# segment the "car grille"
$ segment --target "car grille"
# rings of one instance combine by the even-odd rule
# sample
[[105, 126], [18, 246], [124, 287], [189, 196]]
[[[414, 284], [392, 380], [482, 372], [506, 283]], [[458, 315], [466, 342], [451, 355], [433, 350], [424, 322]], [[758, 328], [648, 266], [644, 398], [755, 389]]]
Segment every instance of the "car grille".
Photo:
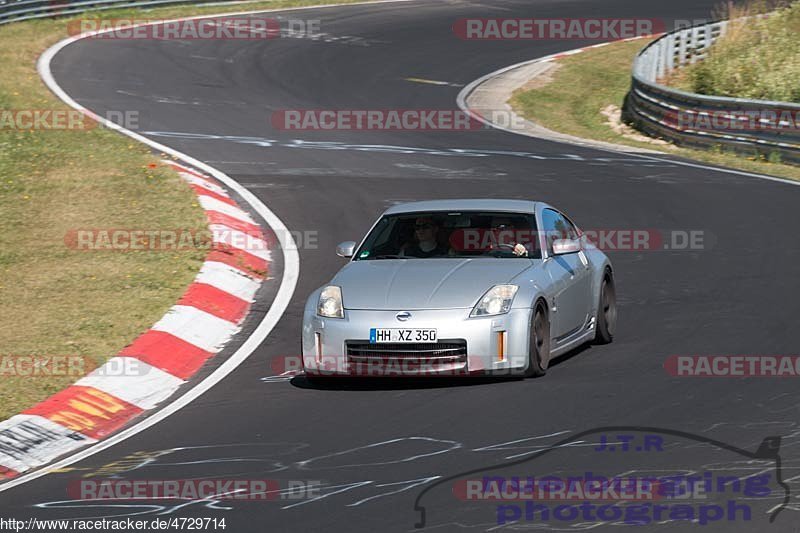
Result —
[[465, 368], [467, 361], [467, 342], [461, 338], [453, 340], [442, 340], [436, 343], [382, 343], [378, 344], [363, 340], [352, 340], [346, 342], [347, 362], [362, 365], [402, 363], [402, 368], [412, 370], [418, 365], [422, 367], [433, 364], [440, 368]]

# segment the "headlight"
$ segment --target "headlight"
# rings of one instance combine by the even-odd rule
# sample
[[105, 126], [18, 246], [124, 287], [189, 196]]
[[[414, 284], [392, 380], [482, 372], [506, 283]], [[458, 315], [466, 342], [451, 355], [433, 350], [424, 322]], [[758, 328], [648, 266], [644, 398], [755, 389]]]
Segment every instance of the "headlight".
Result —
[[518, 286], [514, 285], [496, 285], [486, 292], [473, 309], [471, 313], [470, 317], [497, 315], [509, 312], [514, 298], [518, 290]]
[[342, 299], [341, 288], [337, 286], [327, 286], [321, 291], [317, 308], [317, 313], [319, 316], [331, 318], [344, 318], [344, 313]]

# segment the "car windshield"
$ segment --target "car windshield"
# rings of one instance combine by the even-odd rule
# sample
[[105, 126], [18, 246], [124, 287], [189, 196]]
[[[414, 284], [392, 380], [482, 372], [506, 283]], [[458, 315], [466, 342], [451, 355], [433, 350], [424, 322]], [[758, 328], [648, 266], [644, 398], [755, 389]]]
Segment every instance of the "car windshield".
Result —
[[515, 259], [527, 258], [532, 259], [541, 257], [538, 244], [535, 217], [531, 214], [500, 212], [464, 211], [460, 212], [418, 212], [384, 216], [375, 226], [355, 255], [354, 260], [407, 259], [424, 258], [462, 258], [489, 257]]

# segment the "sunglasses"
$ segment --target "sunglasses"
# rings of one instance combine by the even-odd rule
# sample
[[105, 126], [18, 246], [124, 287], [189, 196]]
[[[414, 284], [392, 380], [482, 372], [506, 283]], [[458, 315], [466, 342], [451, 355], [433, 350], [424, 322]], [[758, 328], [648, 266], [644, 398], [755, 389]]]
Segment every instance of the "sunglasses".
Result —
[[433, 228], [433, 225], [429, 223], [424, 223], [426, 224], [415, 224], [414, 228], [418, 230], [421, 229], [429, 229]]

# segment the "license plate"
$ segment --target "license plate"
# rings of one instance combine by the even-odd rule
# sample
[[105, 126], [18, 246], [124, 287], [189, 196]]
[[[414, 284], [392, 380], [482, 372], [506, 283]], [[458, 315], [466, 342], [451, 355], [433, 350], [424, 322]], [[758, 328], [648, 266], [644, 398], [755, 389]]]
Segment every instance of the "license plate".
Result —
[[376, 328], [370, 328], [370, 343], [433, 343], [437, 342], [437, 329], [418, 329]]

